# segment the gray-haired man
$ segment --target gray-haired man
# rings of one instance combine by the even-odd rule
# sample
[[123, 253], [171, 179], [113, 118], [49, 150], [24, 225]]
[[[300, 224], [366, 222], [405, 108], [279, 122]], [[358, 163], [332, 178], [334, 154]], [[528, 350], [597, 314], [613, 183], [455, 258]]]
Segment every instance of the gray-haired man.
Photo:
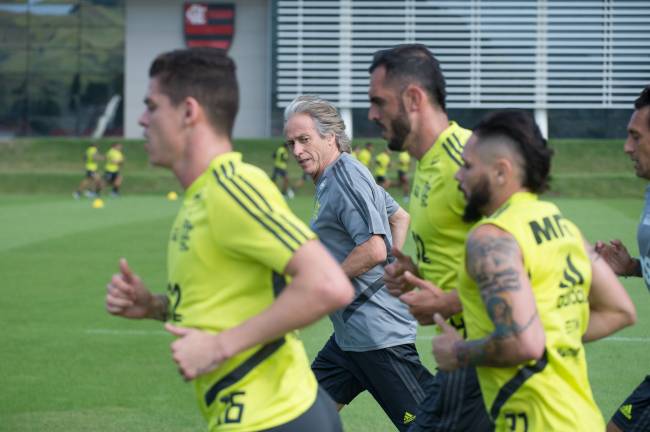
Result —
[[334, 333], [311, 365], [319, 382], [338, 404], [339, 410], [363, 391], [368, 389], [399, 430], [406, 430], [415, 417], [415, 410], [424, 397], [433, 377], [421, 363], [414, 344], [416, 333], [416, 322], [408, 311], [408, 307], [386, 291], [383, 279], [383, 267], [388, 260], [393, 243], [400, 249], [404, 244], [410, 217], [383, 188], [377, 186], [368, 169], [350, 155], [350, 144], [345, 132], [345, 126], [337, 110], [329, 102], [314, 96], [299, 96], [285, 109], [285, 133], [290, 150], [305, 173], [311, 176], [316, 186], [316, 202], [310, 225], [327, 249], [332, 253], [354, 285], [356, 294], [352, 303], [330, 315], [334, 328]]

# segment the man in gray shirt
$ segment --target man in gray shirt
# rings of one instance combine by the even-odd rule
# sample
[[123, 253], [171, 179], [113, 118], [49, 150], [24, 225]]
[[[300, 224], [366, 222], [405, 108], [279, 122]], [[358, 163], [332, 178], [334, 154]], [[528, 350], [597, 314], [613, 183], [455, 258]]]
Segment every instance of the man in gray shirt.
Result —
[[390, 258], [389, 252], [394, 244], [399, 248], [403, 246], [408, 228], [409, 216], [384, 189], [377, 185], [367, 168], [349, 154], [350, 144], [344, 130], [345, 126], [337, 110], [329, 102], [314, 96], [300, 96], [290, 103], [285, 112], [285, 133], [290, 150], [305, 173], [311, 175], [316, 187], [316, 202], [310, 225], [321, 241], [340, 264], [355, 288], [356, 296], [348, 306], [330, 315], [334, 328], [334, 332], [311, 366], [319, 382], [338, 404], [339, 410], [363, 391], [368, 389], [399, 430], [406, 430], [415, 417], [415, 410], [424, 397], [434, 378], [421, 363], [414, 344], [416, 333], [416, 322], [409, 312], [407, 306], [388, 293], [383, 282], [383, 268]]
[[[608, 243], [596, 242], [596, 250], [608, 263], [617, 275], [643, 277], [646, 286], [650, 291], [650, 185], [645, 192], [645, 205], [637, 230], [637, 242], [640, 255], [638, 259], [631, 257], [627, 249], [620, 240], [614, 240]], [[635, 170], [638, 177], [650, 180], [650, 84], [635, 101], [635, 110], [627, 127], [628, 136], [623, 149], [635, 163]], [[650, 375], [648, 375], [626, 400], [621, 405], [612, 417], [607, 427], [607, 432], [634, 431], [645, 431], [650, 429]]]

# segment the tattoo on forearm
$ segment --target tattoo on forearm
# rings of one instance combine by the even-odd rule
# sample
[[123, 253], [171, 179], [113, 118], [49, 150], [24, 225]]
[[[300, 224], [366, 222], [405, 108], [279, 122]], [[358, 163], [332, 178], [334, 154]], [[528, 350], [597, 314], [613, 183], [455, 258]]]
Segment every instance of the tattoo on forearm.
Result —
[[514, 319], [510, 297], [512, 293], [521, 290], [519, 271], [512, 265], [520, 256], [517, 243], [511, 238], [485, 236], [480, 238], [472, 237], [468, 239], [467, 248], [467, 268], [470, 275], [476, 282], [489, 317], [494, 324], [495, 330], [490, 336], [479, 340], [459, 342], [456, 346], [456, 355], [460, 365], [479, 365], [483, 364], [498, 365], [502, 354], [504, 340], [522, 333], [538, 318], [536, 310], [525, 323], [519, 323]]

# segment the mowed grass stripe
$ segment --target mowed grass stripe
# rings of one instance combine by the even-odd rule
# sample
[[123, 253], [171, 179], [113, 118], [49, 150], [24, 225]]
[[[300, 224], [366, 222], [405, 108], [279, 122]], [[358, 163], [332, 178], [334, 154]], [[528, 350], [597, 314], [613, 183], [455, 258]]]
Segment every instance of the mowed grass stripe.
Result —
[[[151, 197], [147, 196], [127, 197], [114, 199], [103, 197], [104, 207], [99, 209], [92, 208], [93, 199], [59, 199], [54, 201], [26, 200], [22, 203], [9, 199], [10, 205], [0, 205], [0, 252], [54, 238], [82, 232], [90, 233], [94, 230], [121, 225], [169, 217], [177, 212], [179, 203], [166, 200], [163, 196]], [[4, 200], [0, 196], [0, 204]]]

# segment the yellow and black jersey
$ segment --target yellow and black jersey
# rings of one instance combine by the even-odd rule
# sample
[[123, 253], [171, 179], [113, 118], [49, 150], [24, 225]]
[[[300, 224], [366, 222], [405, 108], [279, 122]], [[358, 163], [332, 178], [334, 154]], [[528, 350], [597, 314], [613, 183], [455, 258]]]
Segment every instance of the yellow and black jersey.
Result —
[[99, 149], [95, 146], [89, 146], [85, 152], [85, 169], [92, 172], [97, 171], [98, 165], [95, 159]]
[[287, 170], [287, 164], [289, 155], [286, 147], [283, 145], [276, 149], [273, 155], [274, 163], [274, 167], [283, 170]]
[[[456, 289], [458, 269], [462, 259], [466, 236], [471, 226], [462, 220], [465, 206], [465, 199], [454, 176], [462, 164], [461, 155], [465, 144], [471, 135], [471, 131], [460, 127], [452, 121], [449, 127], [441, 133], [437, 140], [417, 164], [411, 191], [409, 211], [411, 216], [411, 226], [412, 234], [417, 250], [417, 263], [420, 276], [432, 282], [444, 290]], [[461, 313], [451, 318], [451, 322], [459, 331], [463, 328]]]
[[[240, 153], [230, 152], [217, 157], [206, 171], [186, 190], [183, 205], [177, 216], [170, 234], [168, 252], [168, 292], [171, 321], [181, 326], [198, 328], [216, 333], [235, 326], [265, 310], [279, 294], [287, 282], [283, 271], [296, 250], [315, 236], [289, 209], [277, 188], [260, 169], [242, 162]], [[291, 333], [265, 345], [254, 347], [228, 360], [216, 370], [195, 380], [196, 397], [211, 431], [250, 431], [270, 428], [289, 421], [306, 411], [316, 398], [317, 385], [301, 342]]]
[[[587, 328], [589, 320], [588, 296], [591, 284], [591, 263], [584, 246], [583, 238], [578, 228], [570, 221], [566, 219], [554, 204], [538, 200], [536, 195], [525, 192], [515, 194], [490, 217], [483, 220], [476, 225], [491, 224], [511, 234], [520, 247], [526, 271], [530, 279], [538, 313], [544, 329], [546, 341], [545, 352], [541, 360], [508, 368], [476, 367], [485, 404], [499, 431], [601, 431], [605, 429], [603, 418], [594, 401], [589, 383], [582, 336]], [[494, 326], [486, 311], [477, 286], [462, 266], [459, 289], [469, 339], [482, 339], [494, 331]]]

